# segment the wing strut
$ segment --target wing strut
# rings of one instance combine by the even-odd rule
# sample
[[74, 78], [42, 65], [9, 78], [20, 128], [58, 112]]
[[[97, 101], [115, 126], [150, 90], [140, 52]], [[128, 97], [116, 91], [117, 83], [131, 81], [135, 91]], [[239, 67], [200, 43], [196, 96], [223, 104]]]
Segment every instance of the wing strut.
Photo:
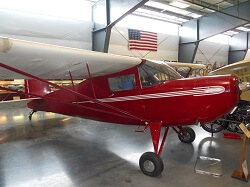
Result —
[[[77, 92], [69, 89], [50, 82], [46, 80], [30, 74], [17, 69], [7, 65], [0, 62], [0, 67], [2, 67], [9, 70], [20, 74], [34, 79], [45, 83], [55, 87], [59, 89], [64, 90], [68, 92], [72, 93], [79, 96], [80, 97], [90, 101], [94, 103], [99, 104], [99, 105], [110, 109], [125, 115], [144, 122], [147, 122], [148, 120], [141, 118], [129, 113], [129, 112], [123, 110], [112, 106], [92, 98]], [[110, 112], [114, 115], [116, 115], [117, 114]], [[100, 111], [104, 112], [103, 110]], [[94, 109], [97, 110], [99, 109]], [[39, 97], [41, 97], [40, 95]], [[69, 104], [68, 102], [67, 104]], [[46, 98], [47, 100], [47, 97]]]
[[91, 85], [94, 98], [95, 99], [97, 99], [96, 96], [93, 84], [92, 77], [91, 76], [89, 67], [87, 63], [86, 62], [87, 71], [88, 69], [88, 74], [90, 82]]
[[72, 85], [74, 92], [75, 90], [75, 88], [72, 76], [71, 71], [69, 71], [69, 73]]

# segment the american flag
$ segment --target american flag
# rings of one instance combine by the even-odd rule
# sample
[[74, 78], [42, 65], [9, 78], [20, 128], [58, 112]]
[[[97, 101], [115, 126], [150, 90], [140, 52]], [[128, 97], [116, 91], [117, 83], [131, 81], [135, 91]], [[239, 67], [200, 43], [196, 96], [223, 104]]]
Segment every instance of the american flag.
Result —
[[157, 51], [157, 33], [150, 32], [133, 29], [128, 29], [129, 41], [129, 49], [132, 50], [144, 50], [153, 51]]

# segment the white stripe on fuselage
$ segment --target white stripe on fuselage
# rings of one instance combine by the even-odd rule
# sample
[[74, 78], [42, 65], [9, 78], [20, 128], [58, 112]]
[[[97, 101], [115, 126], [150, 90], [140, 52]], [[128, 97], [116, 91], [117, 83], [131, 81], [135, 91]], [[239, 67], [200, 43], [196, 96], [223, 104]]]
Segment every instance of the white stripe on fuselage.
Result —
[[[109, 98], [98, 99], [98, 101], [105, 102], [114, 102], [129, 101], [133, 100], [150, 99], [165, 98], [170, 97], [189, 96], [203, 96], [220, 94], [224, 92], [225, 90], [226, 89], [222, 86], [210, 86], [206, 87], [198, 87], [194, 88], [191, 90], [178, 91], [172, 92], [167, 92], [151, 94], [140, 95], [130, 96], [119, 97]], [[83, 101], [81, 102], [73, 102], [76, 103], [92, 103], [92, 101]]]

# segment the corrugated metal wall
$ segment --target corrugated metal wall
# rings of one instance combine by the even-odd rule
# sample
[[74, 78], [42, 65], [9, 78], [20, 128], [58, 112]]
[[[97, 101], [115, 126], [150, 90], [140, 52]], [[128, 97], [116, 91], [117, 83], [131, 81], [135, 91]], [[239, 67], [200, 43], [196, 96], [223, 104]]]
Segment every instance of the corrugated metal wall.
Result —
[[0, 9], [0, 18], [1, 16], [0, 25], [0, 36], [8, 37], [18, 39], [51, 44], [84, 49], [91, 50], [92, 46], [92, 30], [93, 24], [92, 22], [75, 20], [49, 16], [12, 10]]
[[[83, 21], [36, 14], [18, 11], [4, 9], [0, 9], [0, 18], [1, 16], [0, 25], [0, 35], [7, 37], [25, 40], [45, 43], [64, 46], [84, 49], [91, 50], [92, 48], [92, 33], [93, 23], [90, 21]], [[128, 50], [128, 32], [126, 28], [118, 27], [114, 27], [112, 30], [109, 49], [109, 53], [131, 56], [141, 57], [151, 59], [165, 60], [176, 61], [178, 54], [178, 47], [179, 37], [174, 35], [164, 34], [158, 33], [158, 42], [159, 44], [157, 52], [139, 51], [134, 50], [132, 51]], [[204, 41], [200, 43], [194, 62], [196, 62], [213, 65], [216, 61], [218, 66], [224, 65], [228, 63], [228, 51], [229, 45], [225, 44], [221, 44]]]

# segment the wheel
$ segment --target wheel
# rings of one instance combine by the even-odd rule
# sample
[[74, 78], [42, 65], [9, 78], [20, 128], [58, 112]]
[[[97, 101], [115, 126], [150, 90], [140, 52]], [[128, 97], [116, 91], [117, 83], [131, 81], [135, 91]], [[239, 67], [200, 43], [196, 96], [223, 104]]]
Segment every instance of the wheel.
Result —
[[209, 123], [204, 123], [206, 124], [201, 123], [201, 127], [206, 131], [212, 133], [217, 133], [223, 130], [224, 129], [224, 125], [218, 120], [214, 120], [216, 121], [213, 121]]
[[193, 129], [189, 127], [183, 127], [184, 132], [185, 130], [186, 135], [184, 136], [178, 135], [179, 140], [184, 143], [192, 143], [195, 139], [196, 135]]
[[231, 132], [243, 134], [244, 133], [239, 126], [240, 125], [232, 122], [229, 122], [228, 127], [227, 125], [227, 130], [229, 130]]
[[156, 153], [150, 152], [145, 152], [140, 158], [139, 163], [141, 171], [146, 175], [153, 177], [160, 175], [162, 173], [164, 166], [161, 158]]

